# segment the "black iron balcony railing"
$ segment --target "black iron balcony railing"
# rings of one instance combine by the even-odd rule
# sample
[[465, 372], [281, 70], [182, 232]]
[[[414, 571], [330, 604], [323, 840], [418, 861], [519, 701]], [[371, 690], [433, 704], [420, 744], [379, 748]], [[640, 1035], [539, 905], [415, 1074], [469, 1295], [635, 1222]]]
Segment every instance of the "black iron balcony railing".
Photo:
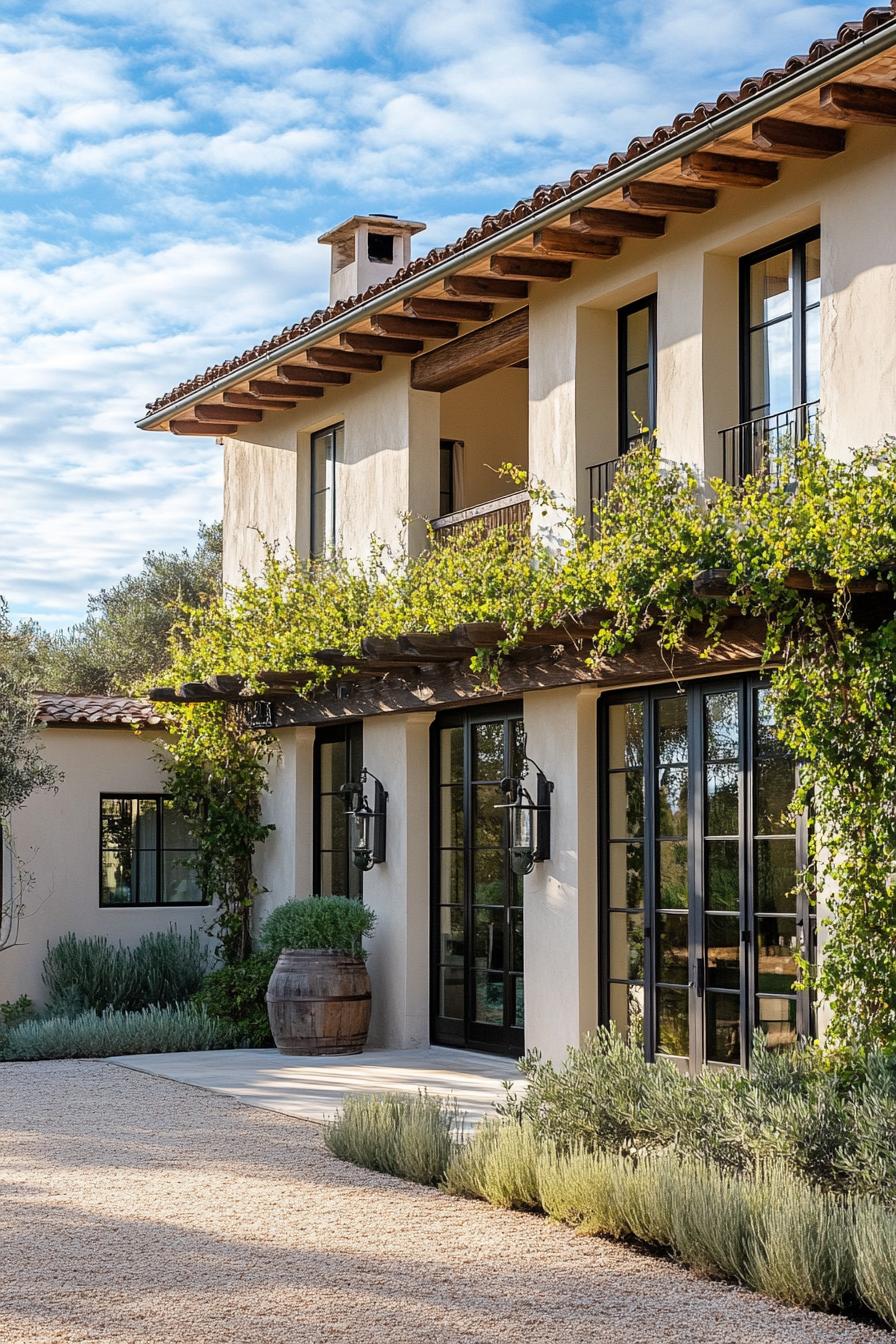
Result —
[[509, 495], [432, 519], [431, 525], [437, 542], [472, 526], [488, 531], [500, 526], [517, 526], [525, 524], [529, 519], [530, 504], [528, 492], [520, 491]]
[[761, 417], [721, 430], [722, 460], [722, 477], [729, 484], [739, 486], [747, 476], [767, 475], [774, 484], [785, 484], [793, 472], [793, 450], [803, 441], [814, 438], [817, 432], [819, 401], [811, 401], [769, 416]]
[[607, 461], [595, 464], [588, 468], [590, 505], [589, 516], [591, 535], [596, 536], [600, 530], [602, 512], [608, 507], [606, 502], [620, 465], [625, 458], [618, 456]]

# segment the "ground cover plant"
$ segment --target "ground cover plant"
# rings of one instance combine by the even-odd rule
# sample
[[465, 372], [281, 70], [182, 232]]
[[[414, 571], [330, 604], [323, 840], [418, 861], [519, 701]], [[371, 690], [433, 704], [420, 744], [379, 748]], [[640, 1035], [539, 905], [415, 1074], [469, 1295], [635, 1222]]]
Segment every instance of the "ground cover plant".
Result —
[[[551, 537], [527, 528], [469, 529], [414, 557], [374, 547], [365, 561], [338, 556], [309, 561], [269, 551], [263, 573], [186, 616], [173, 637], [170, 678], [177, 683], [234, 673], [261, 692], [266, 670], [301, 671], [313, 685], [328, 674], [312, 657], [323, 646], [357, 656], [364, 636], [394, 636], [406, 631], [443, 632], [462, 622], [498, 622], [507, 633], [499, 649], [477, 651], [471, 662], [486, 682], [497, 675], [501, 657], [520, 643], [527, 627], [562, 623], [584, 611], [602, 613], [596, 635], [582, 653], [594, 659], [626, 651], [647, 630], [660, 643], [674, 677], [676, 651], [695, 630], [705, 639], [708, 657], [731, 609], [764, 620], [765, 656], [781, 738], [801, 763], [798, 808], [813, 801], [812, 817], [824, 818], [824, 845], [811, 824], [807, 880], [827, 893], [825, 956], [819, 968], [801, 968], [830, 1006], [830, 1041], [875, 1048], [896, 1040], [896, 959], [878, 951], [896, 944], [896, 908], [890, 887], [896, 847], [896, 739], [891, 730], [891, 707], [896, 699], [896, 622], [891, 605], [856, 599], [849, 585], [866, 579], [889, 588], [896, 580], [896, 441], [890, 440], [838, 462], [827, 458], [822, 444], [781, 445], [775, 472], [750, 478], [738, 489], [715, 480], [709, 492], [686, 465], [665, 462], [654, 443], [628, 453], [594, 532], [535, 482], [529, 482], [535, 518], [551, 519]], [[268, 834], [259, 812], [267, 762], [276, 748], [270, 733], [246, 731], [245, 716], [225, 703], [169, 705], [170, 746], [163, 749], [169, 788], [198, 834], [201, 881], [219, 904], [224, 959], [240, 960], [250, 952], [253, 851]], [[708, 568], [727, 572], [730, 601], [696, 594], [693, 580]], [[825, 596], [792, 587], [793, 572], [817, 577]]]
[[[455, 1134], [440, 1146], [426, 1138], [451, 1134], [457, 1114], [431, 1098], [356, 1098], [325, 1134], [334, 1155], [379, 1170], [440, 1186], [450, 1194], [483, 1199], [497, 1206], [538, 1212], [588, 1234], [625, 1239], [662, 1249], [702, 1274], [731, 1279], [788, 1304], [825, 1310], [869, 1311], [896, 1328], [896, 1132], [892, 1128], [896, 1063], [889, 1058], [808, 1048], [774, 1054], [757, 1042], [750, 1074], [732, 1070], [685, 1078], [670, 1062], [647, 1063], [640, 1049], [603, 1030], [557, 1068], [531, 1055], [522, 1065], [528, 1082], [465, 1142]], [[421, 1175], [417, 1154], [423, 1148], [429, 1157]]]
[[220, 1020], [191, 1005], [177, 1005], [164, 1008], [152, 1007], [133, 1012], [109, 1010], [99, 1014], [89, 1011], [70, 1017], [56, 1016], [27, 1021], [11, 1029], [0, 1043], [0, 1059], [8, 1061], [78, 1058], [101, 1058], [116, 1055], [233, 1048], [247, 1044], [244, 1035], [234, 1024]]

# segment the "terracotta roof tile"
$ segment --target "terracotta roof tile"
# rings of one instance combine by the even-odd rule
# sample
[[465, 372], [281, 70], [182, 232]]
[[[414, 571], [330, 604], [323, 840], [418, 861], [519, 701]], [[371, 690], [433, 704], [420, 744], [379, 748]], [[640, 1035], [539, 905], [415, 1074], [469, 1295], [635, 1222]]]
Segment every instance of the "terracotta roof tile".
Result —
[[36, 697], [37, 706], [36, 717], [38, 722], [49, 725], [114, 726], [130, 726], [141, 725], [147, 727], [163, 726], [163, 719], [149, 702], [125, 696], [69, 695], [38, 693]]
[[580, 188], [589, 185], [608, 172], [704, 122], [718, 112], [726, 110], [893, 19], [896, 8], [896, 0], [891, 0], [891, 5], [868, 8], [861, 19], [842, 24], [835, 38], [814, 40], [806, 54], [791, 56], [782, 66], [766, 70], [761, 76], [744, 78], [738, 90], [722, 92], [715, 101], [698, 103], [692, 112], [676, 115], [671, 125], [657, 127], [651, 136], [635, 137], [625, 151], [610, 154], [607, 163], [574, 172], [567, 181], [537, 187], [532, 195], [498, 214], [486, 216], [478, 227], [473, 227], [453, 243], [436, 248], [365, 291], [321, 309], [274, 336], [184, 382], [146, 406], [151, 414], [249, 363], [314, 330], [339, 315], [421, 273], [441, 261], [461, 252]]

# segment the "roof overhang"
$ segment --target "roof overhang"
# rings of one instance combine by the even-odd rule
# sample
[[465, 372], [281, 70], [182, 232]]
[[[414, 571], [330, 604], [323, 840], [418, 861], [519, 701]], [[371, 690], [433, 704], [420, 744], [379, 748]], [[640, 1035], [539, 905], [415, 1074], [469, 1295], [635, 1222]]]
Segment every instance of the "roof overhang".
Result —
[[[348, 301], [343, 310], [289, 340], [270, 344], [261, 353], [150, 412], [137, 422], [139, 428], [149, 430], [168, 428], [171, 421], [202, 403], [221, 396], [320, 345], [401, 306], [423, 291], [515, 248], [526, 246], [578, 212], [699, 152], [823, 86], [896, 47], [896, 16], [884, 19], [847, 42], [727, 107], [710, 112], [704, 121], [678, 133], [598, 175], [596, 180], [563, 192], [560, 197], [469, 246], [450, 254], [358, 301]], [[776, 151], [764, 149], [754, 136], [744, 161], [762, 164], [776, 159]], [[820, 120], [849, 127], [849, 114], [838, 117], [838, 108], [822, 107]], [[608, 251], [572, 248], [572, 259], [613, 255]], [[892, 79], [893, 70], [881, 70], [883, 77]], [[210, 423], [209, 436], [222, 432]], [[547, 236], [542, 256], [550, 255]], [[570, 229], [560, 231], [569, 239]]]

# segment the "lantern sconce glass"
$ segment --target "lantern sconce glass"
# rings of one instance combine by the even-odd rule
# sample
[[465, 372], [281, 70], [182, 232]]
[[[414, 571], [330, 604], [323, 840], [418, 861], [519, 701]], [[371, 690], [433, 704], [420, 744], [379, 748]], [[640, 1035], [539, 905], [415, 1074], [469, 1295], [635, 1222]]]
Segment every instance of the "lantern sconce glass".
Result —
[[[386, 808], [388, 795], [380, 780], [364, 766], [357, 782], [351, 781], [343, 785], [340, 791], [345, 801], [353, 863], [360, 871], [369, 871], [375, 864], [384, 862], [386, 854]], [[373, 784], [373, 806], [371, 806], [364, 788], [371, 780]]]
[[[512, 871], [519, 876], [531, 873], [535, 863], [550, 859], [551, 825], [551, 797], [554, 787], [534, 761], [524, 755], [520, 777], [503, 778], [500, 788], [507, 801], [494, 806], [507, 811], [510, 825], [509, 850]], [[535, 773], [535, 796], [534, 800], [524, 783], [531, 766]]]

